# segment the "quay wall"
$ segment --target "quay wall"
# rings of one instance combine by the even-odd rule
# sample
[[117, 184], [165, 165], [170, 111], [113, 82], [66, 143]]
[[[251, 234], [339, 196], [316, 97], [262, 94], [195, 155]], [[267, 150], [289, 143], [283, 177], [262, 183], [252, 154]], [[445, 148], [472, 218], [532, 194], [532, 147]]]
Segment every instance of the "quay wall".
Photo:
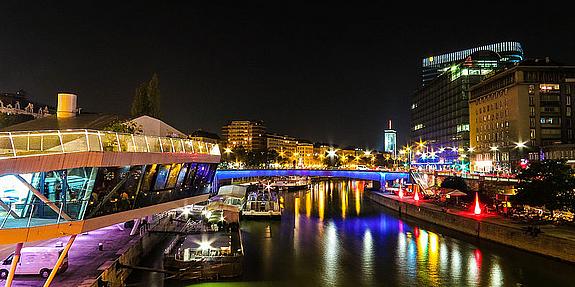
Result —
[[401, 215], [405, 215], [434, 224], [464, 233], [475, 237], [479, 239], [484, 239], [531, 252], [570, 262], [575, 263], [575, 240], [571, 240], [541, 233], [536, 236], [532, 236], [520, 228], [489, 222], [479, 220], [449, 213], [405, 202], [401, 202], [393, 198], [387, 197], [379, 193], [370, 191], [365, 194], [372, 200], [388, 208], [396, 211]]

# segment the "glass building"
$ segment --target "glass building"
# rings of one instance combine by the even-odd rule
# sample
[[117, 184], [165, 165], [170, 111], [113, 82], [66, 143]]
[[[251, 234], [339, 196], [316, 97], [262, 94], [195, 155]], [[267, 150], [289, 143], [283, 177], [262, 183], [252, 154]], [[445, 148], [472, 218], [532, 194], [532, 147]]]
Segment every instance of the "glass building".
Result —
[[445, 72], [453, 65], [462, 61], [472, 54], [479, 51], [491, 51], [500, 54], [500, 61], [508, 63], [517, 63], [523, 61], [523, 48], [519, 42], [501, 42], [499, 43], [491, 44], [444, 54], [436, 56], [432, 56], [422, 59], [422, 85], [424, 86], [435, 79], [444, 72]]
[[195, 140], [88, 130], [65, 130], [61, 131], [40, 131], [0, 133], [0, 239], [0, 243], [18, 239], [14, 232], [33, 233], [34, 240], [49, 238], [51, 233], [75, 234], [149, 215], [207, 199], [220, 157], [219, 147], [215, 144]]
[[[496, 44], [479, 47], [462, 51], [424, 59], [423, 63], [424, 85], [413, 94], [411, 100], [411, 141], [417, 141], [422, 140], [428, 142], [427, 151], [433, 152], [443, 148], [449, 148], [456, 151], [469, 149], [469, 107], [468, 103], [470, 88], [489, 75], [500, 69], [515, 65], [523, 56], [523, 52], [519, 43], [515, 42], [504, 42]], [[454, 154], [453, 159], [457, 159], [460, 155]], [[453, 160], [449, 156], [446, 161]]]

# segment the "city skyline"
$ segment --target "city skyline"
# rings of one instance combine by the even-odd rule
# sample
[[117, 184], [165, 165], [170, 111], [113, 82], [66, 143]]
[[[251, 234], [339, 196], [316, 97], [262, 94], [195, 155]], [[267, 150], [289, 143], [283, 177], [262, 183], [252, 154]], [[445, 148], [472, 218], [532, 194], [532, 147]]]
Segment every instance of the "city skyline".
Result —
[[[432, 24], [425, 21], [425, 11], [394, 15], [382, 4], [367, 6], [331, 6], [310, 5], [303, 8], [294, 4], [280, 7], [271, 5], [242, 4], [222, 6], [207, 4], [178, 7], [162, 4], [155, 6], [138, 3], [138, 9], [132, 10], [133, 3], [114, 4], [114, 10], [103, 5], [60, 2], [54, 5], [44, 4], [25, 8], [16, 3], [3, 4], [2, 15], [7, 24], [0, 34], [6, 41], [1, 53], [4, 63], [0, 69], [0, 89], [6, 93], [25, 89], [33, 100], [53, 105], [56, 92], [72, 92], [79, 95], [78, 106], [88, 111], [129, 114], [129, 109], [123, 103], [131, 100], [137, 86], [155, 72], [159, 73], [162, 98], [162, 119], [180, 129], [190, 132], [199, 128], [216, 133], [225, 122], [236, 119], [260, 119], [284, 133], [323, 142], [381, 149], [387, 118], [395, 121], [398, 132], [398, 145], [404, 145], [409, 135], [409, 98], [421, 83], [421, 60], [426, 57], [502, 41], [518, 41], [523, 45], [526, 58], [545, 57], [567, 64], [575, 63], [575, 41], [569, 32], [574, 20], [564, 15], [540, 16], [544, 21], [521, 21], [522, 17], [538, 7], [530, 4], [513, 8], [517, 11], [502, 17], [497, 14], [481, 14], [485, 21], [475, 24], [456, 24], [464, 22], [437, 14]], [[560, 39], [561, 49], [555, 49], [547, 39]], [[158, 22], [147, 21], [146, 14], [156, 12]], [[475, 11], [466, 11], [468, 17], [474, 18]], [[524, 23], [520, 25], [505, 25], [516, 22]]]
[[382, 2], [345, 4], [247, 1], [60, 1], [37, 2], [0, 2], [0, 216], [0, 285], [45, 287], [112, 286], [255, 286], [570, 286], [575, 265], [575, 18], [565, 2], [491, 2], [414, 4]]

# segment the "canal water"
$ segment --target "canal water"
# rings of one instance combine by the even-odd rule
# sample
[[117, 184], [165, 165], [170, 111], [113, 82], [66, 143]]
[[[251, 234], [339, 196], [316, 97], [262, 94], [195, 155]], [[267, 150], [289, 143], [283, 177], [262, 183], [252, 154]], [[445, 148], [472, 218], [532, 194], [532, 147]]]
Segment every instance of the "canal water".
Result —
[[[284, 211], [281, 220], [268, 220], [242, 221], [241, 226], [245, 255], [243, 276], [231, 282], [204, 283], [184, 282], [165, 279], [162, 274], [137, 271], [129, 278], [129, 286], [347, 286], [575, 286], [575, 265], [565, 263], [484, 241], [479, 242], [470, 237], [431, 225], [398, 217], [396, 213], [374, 203], [364, 196], [365, 181], [333, 180], [315, 183], [310, 190], [283, 194]], [[141, 265], [161, 268], [161, 248], [157, 248]]]

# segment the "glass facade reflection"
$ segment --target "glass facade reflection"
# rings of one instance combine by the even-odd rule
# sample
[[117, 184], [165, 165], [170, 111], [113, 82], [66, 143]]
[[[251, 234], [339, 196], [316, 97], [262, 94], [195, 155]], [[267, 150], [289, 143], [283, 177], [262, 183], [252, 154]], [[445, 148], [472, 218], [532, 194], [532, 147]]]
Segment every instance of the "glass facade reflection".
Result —
[[[208, 193], [210, 185], [214, 177], [217, 164], [213, 163], [176, 163], [113, 167], [85, 167], [17, 175], [5, 175], [0, 177], [0, 229], [26, 227], [53, 224], [70, 220], [82, 220], [145, 207]], [[44, 202], [34, 192], [38, 192], [50, 202]], [[31, 191], [22, 180], [30, 184], [36, 191]]]

